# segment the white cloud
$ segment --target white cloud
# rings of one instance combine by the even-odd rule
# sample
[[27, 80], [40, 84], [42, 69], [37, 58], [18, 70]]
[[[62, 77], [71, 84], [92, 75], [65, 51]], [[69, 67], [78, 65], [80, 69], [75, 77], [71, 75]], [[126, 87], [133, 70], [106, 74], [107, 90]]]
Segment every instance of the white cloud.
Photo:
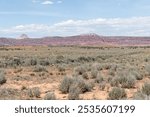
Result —
[[0, 29], [0, 34], [12, 34], [17, 33], [15, 34], [22, 33], [28, 33], [36, 35], [38, 34], [42, 36], [53, 35], [58, 35], [64, 36], [69, 35], [73, 35], [85, 33], [96, 33], [102, 35], [110, 35], [122, 36], [120, 35], [129, 36], [150, 36], [150, 17], [135, 17], [131, 18], [113, 18], [109, 19], [103, 18], [94, 19], [84, 20], [74, 20], [72, 19], [56, 23], [51, 25], [37, 24], [20, 25], [8, 28], [9, 29]]
[[53, 2], [48, 0], [43, 2], [40, 4], [47, 5], [51, 5], [55, 3]]
[[55, 24], [55, 26], [83, 26], [98, 25], [107, 25], [116, 27], [119, 26], [131, 26], [136, 25], [134, 26], [141, 25], [150, 25], [150, 17], [134, 17], [132, 18], [128, 18], [124, 19], [118, 18], [107, 19], [103, 18], [94, 19], [86, 20], [69, 20], [65, 21]]

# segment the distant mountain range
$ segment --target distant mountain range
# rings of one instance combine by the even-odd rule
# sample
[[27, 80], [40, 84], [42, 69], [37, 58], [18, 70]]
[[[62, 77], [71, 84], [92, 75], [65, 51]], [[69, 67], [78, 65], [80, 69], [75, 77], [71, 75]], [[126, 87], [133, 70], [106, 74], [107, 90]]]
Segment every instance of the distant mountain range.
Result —
[[56, 46], [63, 45], [86, 45], [84, 46], [91, 45], [109, 45], [120, 46], [118, 45], [127, 46], [146, 46], [150, 45], [150, 37], [137, 37], [119, 36], [102, 36], [95, 34], [86, 34], [73, 36], [61, 37], [57, 36], [53, 37], [33, 38], [29, 38], [26, 34], [23, 34], [19, 39], [11, 38], [5, 38], [1, 37], [0, 40], [0, 46], [25, 46], [48, 45]]

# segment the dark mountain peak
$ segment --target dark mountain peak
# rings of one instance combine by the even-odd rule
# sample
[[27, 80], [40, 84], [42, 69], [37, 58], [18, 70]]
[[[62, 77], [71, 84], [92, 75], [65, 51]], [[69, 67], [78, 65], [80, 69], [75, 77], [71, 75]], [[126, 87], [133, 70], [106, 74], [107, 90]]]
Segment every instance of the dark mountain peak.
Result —
[[19, 38], [16, 39], [29, 39], [28, 35], [26, 34], [21, 34]]

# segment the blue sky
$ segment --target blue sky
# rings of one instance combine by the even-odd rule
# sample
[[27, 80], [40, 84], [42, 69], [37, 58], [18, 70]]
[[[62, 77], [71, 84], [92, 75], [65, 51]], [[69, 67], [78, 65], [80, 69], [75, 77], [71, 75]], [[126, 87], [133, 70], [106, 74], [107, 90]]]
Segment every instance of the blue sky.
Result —
[[24, 33], [25, 33], [32, 37], [53, 36], [64, 36], [80, 34], [91, 33], [96, 33], [100, 35], [107, 35], [112, 36], [116, 35], [121, 36], [119, 35], [128, 36], [150, 36], [150, 0], [0, 0], [0, 37], [16, 37]]

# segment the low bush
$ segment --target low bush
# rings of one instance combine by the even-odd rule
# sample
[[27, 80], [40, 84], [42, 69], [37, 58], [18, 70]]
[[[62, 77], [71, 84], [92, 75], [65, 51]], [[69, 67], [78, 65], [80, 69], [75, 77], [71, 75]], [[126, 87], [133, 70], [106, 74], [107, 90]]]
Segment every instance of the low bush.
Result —
[[142, 87], [142, 93], [147, 95], [150, 96], [150, 83], [145, 83]]
[[36, 65], [38, 66], [35, 66], [34, 71], [35, 72], [48, 72], [46, 68], [40, 65]]
[[4, 71], [0, 71], [0, 83], [1, 85], [5, 83], [6, 83], [6, 79], [5, 76]]
[[65, 66], [63, 65], [59, 65], [58, 67], [58, 71], [61, 72], [65, 72]]
[[60, 84], [59, 89], [62, 93], [68, 93], [69, 91], [69, 89], [72, 83], [72, 79], [66, 76], [65, 76], [63, 80], [62, 80]]
[[146, 73], [144, 74], [149, 75], [150, 75], [150, 65], [149, 64], [145, 66], [145, 71]]
[[86, 72], [86, 68], [82, 67], [84, 66], [78, 66], [80, 67], [76, 67], [74, 70], [76, 74], [81, 75]]
[[125, 72], [120, 72], [122, 73], [118, 74], [119, 83], [121, 84], [122, 88], [133, 88], [135, 86], [135, 82], [136, 80], [135, 76], [130, 73], [129, 74], [126, 70]]
[[135, 78], [134, 76], [129, 74], [126, 78], [121, 80], [122, 82], [121, 81], [122, 88], [134, 88], [136, 79]]
[[35, 88], [28, 89], [27, 92], [28, 96], [32, 98], [34, 97], [39, 98], [41, 93], [39, 88], [37, 87], [33, 87]]
[[91, 72], [91, 78], [97, 78], [98, 71], [96, 70], [98, 69], [92, 69]]
[[45, 95], [44, 100], [56, 100], [56, 96], [55, 96], [54, 92], [49, 92]]
[[84, 72], [82, 75], [82, 76], [84, 79], [88, 79], [89, 78], [87, 72]]
[[80, 92], [81, 93], [88, 92], [86, 91], [91, 91], [94, 86], [92, 82], [85, 82], [83, 78], [80, 76], [75, 76], [72, 78], [64, 77], [64, 78], [61, 82], [59, 88], [59, 89], [61, 92], [67, 94], [65, 93], [69, 93], [70, 87], [74, 87], [75, 88], [76, 86], [76, 90], [77, 88]]
[[108, 74], [108, 75], [115, 76], [115, 71], [111, 69], [109, 69]]
[[101, 91], [102, 89], [102, 92], [105, 88], [106, 84], [106, 82], [102, 81], [104, 82], [99, 83], [99, 87]]
[[75, 85], [72, 85], [69, 90], [68, 99], [71, 100], [79, 100], [80, 89]]
[[42, 59], [44, 60], [40, 60], [39, 63], [40, 65], [44, 66], [48, 66], [50, 63], [48, 59]]
[[119, 85], [119, 78], [115, 77], [117, 78], [113, 78], [110, 82], [110, 85], [113, 87], [118, 87]]
[[33, 58], [32, 57], [29, 61], [29, 63], [32, 67], [33, 66], [37, 65], [37, 59]]
[[75, 85], [77, 89], [78, 87], [79, 89], [81, 94], [82, 93], [83, 93], [87, 91], [87, 87], [85, 82], [83, 78], [81, 77], [77, 77], [73, 78], [72, 86], [73, 85]]
[[100, 82], [104, 81], [104, 79], [102, 75], [100, 74], [102, 73], [98, 73], [98, 74], [95, 80], [96, 83], [102, 83]]
[[20, 58], [19, 57], [16, 57], [12, 58], [12, 66], [16, 65], [17, 66], [22, 64], [20, 63], [22, 63]]
[[117, 100], [126, 99], [127, 97], [125, 90], [121, 88], [116, 87], [112, 89], [109, 93], [109, 99], [112, 100]]
[[144, 94], [140, 91], [139, 91], [135, 93], [133, 97], [134, 100], [150, 100], [150, 96], [148, 96]]
[[0, 100], [14, 100], [18, 99], [18, 101], [21, 97], [20, 93], [21, 93], [18, 89], [8, 88], [0, 88]]
[[127, 72], [129, 72], [127, 73], [134, 76], [136, 80], [142, 80], [143, 78], [143, 76], [140, 70], [136, 67], [130, 67]]

